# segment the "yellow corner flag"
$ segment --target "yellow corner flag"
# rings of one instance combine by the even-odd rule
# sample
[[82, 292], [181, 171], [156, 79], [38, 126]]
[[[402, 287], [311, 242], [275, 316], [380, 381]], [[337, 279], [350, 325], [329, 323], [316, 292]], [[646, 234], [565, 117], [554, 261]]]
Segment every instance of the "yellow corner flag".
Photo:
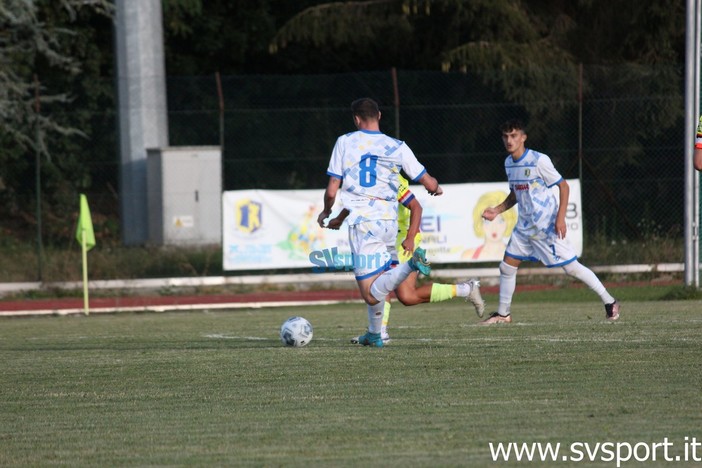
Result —
[[81, 244], [82, 258], [83, 286], [84, 298], [84, 310], [85, 316], [89, 314], [88, 284], [87, 261], [87, 251], [94, 247], [96, 243], [94, 233], [93, 224], [86, 196], [80, 193], [80, 212], [77, 225], [76, 236], [77, 240]]
[[[90, 212], [86, 196], [84, 194], [80, 194], [80, 211], [76, 233], [76, 239], [82, 246], [85, 242], [86, 251], [94, 247], [96, 243], [95, 240], [94, 231]], [[83, 233], [85, 233], [85, 237], [83, 237]]]

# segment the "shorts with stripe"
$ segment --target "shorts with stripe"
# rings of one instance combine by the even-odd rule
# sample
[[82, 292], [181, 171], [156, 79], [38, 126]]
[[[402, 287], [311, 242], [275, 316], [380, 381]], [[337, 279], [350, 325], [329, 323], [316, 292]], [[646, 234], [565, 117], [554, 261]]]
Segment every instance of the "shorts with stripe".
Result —
[[506, 256], [525, 261], [539, 261], [549, 268], [563, 266], [576, 260], [577, 256], [569, 242], [565, 239], [559, 239], [555, 232], [551, 233], [539, 232], [534, 235], [529, 235], [514, 229], [505, 252]]
[[396, 220], [377, 220], [368, 221], [349, 226], [349, 241], [353, 257], [354, 273], [357, 280], [364, 279], [387, 270], [393, 262], [397, 264], [397, 255], [395, 246], [398, 228]]

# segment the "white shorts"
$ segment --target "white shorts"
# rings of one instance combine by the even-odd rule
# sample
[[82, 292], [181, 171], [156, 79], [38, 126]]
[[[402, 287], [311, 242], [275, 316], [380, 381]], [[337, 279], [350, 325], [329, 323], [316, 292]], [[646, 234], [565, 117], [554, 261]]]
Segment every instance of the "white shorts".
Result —
[[547, 234], [542, 232], [534, 236], [529, 236], [518, 231], [514, 230], [511, 236], [505, 252], [506, 256], [525, 261], [539, 261], [549, 268], [563, 266], [576, 260], [577, 256], [569, 242], [565, 239], [561, 239], [554, 233]]
[[349, 241], [353, 258], [354, 272], [357, 280], [365, 279], [388, 269], [393, 262], [397, 262], [397, 257], [395, 245], [397, 234], [397, 220], [376, 220], [357, 224], [349, 227]]

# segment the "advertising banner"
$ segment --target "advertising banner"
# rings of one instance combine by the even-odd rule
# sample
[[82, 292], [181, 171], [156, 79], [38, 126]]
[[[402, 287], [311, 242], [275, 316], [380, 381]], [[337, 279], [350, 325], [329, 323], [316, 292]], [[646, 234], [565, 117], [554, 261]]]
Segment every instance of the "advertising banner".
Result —
[[[337, 258], [350, 256], [346, 223], [337, 231], [318, 227], [317, 218], [323, 207], [323, 189], [311, 190], [254, 190], [228, 191], [223, 193], [223, 267], [224, 271], [290, 268], [310, 268], [314, 271], [322, 271], [325, 265], [331, 267]], [[499, 205], [509, 193], [508, 182], [441, 185], [445, 193], [438, 197], [430, 197], [421, 185], [413, 185], [409, 187], [423, 206], [421, 246], [427, 250], [427, 257], [433, 264], [450, 263], [498, 262], [502, 259], [507, 242], [517, 219], [517, 206], [490, 222], [483, 220], [480, 216], [485, 207]], [[582, 252], [582, 224], [581, 193], [579, 179], [569, 180], [570, 196], [566, 217], [568, 228], [567, 238], [579, 256]], [[337, 216], [342, 207], [336, 204], [331, 217]]]

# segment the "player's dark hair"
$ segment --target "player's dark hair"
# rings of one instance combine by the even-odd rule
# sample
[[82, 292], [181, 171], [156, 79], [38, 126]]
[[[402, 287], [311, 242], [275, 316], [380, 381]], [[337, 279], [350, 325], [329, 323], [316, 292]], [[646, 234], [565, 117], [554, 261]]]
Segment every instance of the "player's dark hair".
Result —
[[520, 130], [526, 133], [526, 128], [523, 122], [519, 119], [511, 119], [504, 122], [500, 128], [502, 133], [509, 133], [515, 130]]
[[361, 120], [378, 120], [380, 113], [379, 108], [377, 102], [372, 99], [368, 98], [361, 98], [352, 102], [351, 107], [352, 113], [354, 116], [358, 116]]

